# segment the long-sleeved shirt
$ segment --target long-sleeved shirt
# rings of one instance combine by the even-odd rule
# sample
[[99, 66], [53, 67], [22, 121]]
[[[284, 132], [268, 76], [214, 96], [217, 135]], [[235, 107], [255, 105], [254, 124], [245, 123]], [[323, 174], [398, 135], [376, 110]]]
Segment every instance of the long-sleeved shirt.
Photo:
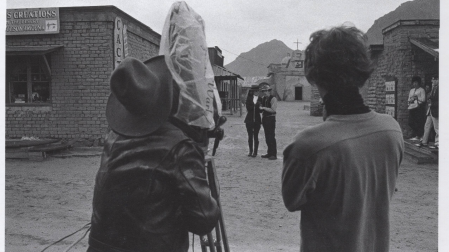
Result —
[[418, 88], [413, 88], [410, 90], [408, 99], [409, 103], [410, 103], [414, 102], [415, 98], [414, 99], [415, 94], [417, 96], [418, 104], [422, 104], [422, 103], [426, 102], [426, 94], [424, 89], [420, 87]]
[[298, 134], [293, 142], [284, 149], [284, 165], [282, 175], [282, 194], [285, 206], [290, 211], [301, 211], [301, 251], [315, 251], [344, 252], [373, 251], [380, 252], [389, 250], [389, 206], [395, 187], [399, 166], [402, 160], [404, 145], [401, 129], [396, 121], [390, 116], [371, 111], [363, 114], [343, 115], [330, 115], [325, 122], [306, 129]]

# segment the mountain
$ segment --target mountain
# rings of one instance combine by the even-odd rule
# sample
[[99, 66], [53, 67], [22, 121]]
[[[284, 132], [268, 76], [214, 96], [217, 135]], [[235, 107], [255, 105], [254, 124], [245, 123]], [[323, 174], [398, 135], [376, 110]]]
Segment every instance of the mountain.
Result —
[[271, 40], [271, 41], [263, 43], [259, 45], [247, 52], [241, 54], [233, 61], [225, 66], [227, 69], [244, 77], [251, 76], [266, 76], [268, 72], [267, 66], [272, 63], [281, 63], [281, 60], [289, 53], [291, 54], [293, 50], [285, 45], [283, 42], [275, 39]]
[[383, 40], [382, 29], [388, 26], [401, 19], [440, 19], [440, 0], [415, 0], [402, 3], [400, 6], [393, 11], [383, 16], [376, 20], [372, 26], [368, 30], [366, 34], [368, 38], [368, 44], [383, 44]]
[[[244, 77], [255, 76], [264, 76], [268, 73], [267, 68], [270, 63], [281, 63], [281, 60], [289, 53], [291, 54], [293, 50], [287, 46], [281, 41], [274, 39], [272, 40], [261, 44], [247, 52], [241, 54], [233, 61], [225, 66], [227, 69]], [[382, 29], [401, 19], [440, 19], [440, 0], [415, 0], [403, 3], [393, 11], [377, 19], [371, 27], [367, 30], [366, 34], [368, 38], [368, 44], [383, 44], [383, 40]]]

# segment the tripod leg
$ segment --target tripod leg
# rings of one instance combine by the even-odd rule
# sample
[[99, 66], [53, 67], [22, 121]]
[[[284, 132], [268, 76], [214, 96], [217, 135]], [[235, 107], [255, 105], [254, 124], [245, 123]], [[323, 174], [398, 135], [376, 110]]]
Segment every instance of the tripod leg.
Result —
[[227, 236], [226, 230], [224, 225], [223, 216], [221, 210], [220, 211], [220, 216], [219, 220], [220, 226], [219, 224], [222, 233], [223, 243], [225, 252], [230, 252]]
[[203, 252], [207, 252], [206, 245], [204, 241], [206, 240], [204, 239], [208, 239], [204, 236], [200, 236], [201, 251]]
[[212, 234], [213, 233], [208, 233], [207, 236], [209, 244], [210, 250], [210, 252], [216, 252], [215, 247], [214, 240]]
[[216, 234], [216, 240], [215, 244], [217, 251], [218, 252], [222, 252], [221, 239], [220, 229], [220, 225], [219, 222], [218, 222], [215, 228]]
[[216, 176], [216, 172], [214, 162], [212, 158], [210, 158], [207, 162], [207, 173], [212, 196], [217, 200], [217, 203], [219, 207], [220, 216], [219, 218], [219, 222], [216, 227], [217, 231], [221, 230], [221, 235], [217, 235], [217, 236], [222, 238], [223, 243], [225, 252], [230, 252], [227, 236], [227, 234], [225, 228], [222, 210], [219, 194], [218, 178]]

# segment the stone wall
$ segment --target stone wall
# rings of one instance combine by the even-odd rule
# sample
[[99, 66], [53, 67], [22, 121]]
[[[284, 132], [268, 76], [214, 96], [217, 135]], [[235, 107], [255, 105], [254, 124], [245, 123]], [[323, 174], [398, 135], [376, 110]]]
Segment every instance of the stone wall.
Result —
[[423, 37], [438, 38], [439, 26], [434, 26], [413, 25], [411, 26], [399, 26], [389, 31], [384, 34], [384, 47], [382, 52], [372, 52], [372, 58], [375, 65], [375, 70], [366, 84], [368, 87], [367, 97], [365, 99], [366, 104], [372, 109], [380, 113], [385, 113], [385, 81], [393, 79], [397, 80], [396, 113], [396, 119], [400, 124], [405, 136], [409, 136], [411, 131], [408, 125], [408, 114], [407, 105], [408, 95], [411, 88], [411, 80], [413, 76], [420, 76], [423, 81], [430, 80], [430, 75], [438, 73], [438, 62], [429, 54], [414, 46], [410, 42], [410, 38]]
[[51, 103], [38, 105], [30, 104], [21, 105], [11, 104], [6, 106], [6, 138], [19, 138], [23, 136], [31, 136], [45, 138], [85, 139], [89, 141], [102, 140], [108, 130], [108, 126], [105, 116], [105, 110], [108, 97], [110, 93], [109, 84], [109, 79], [113, 66], [113, 34], [115, 17], [119, 16], [128, 27], [128, 39], [130, 56], [145, 60], [158, 54], [160, 35], [154, 32], [125, 13], [112, 6], [104, 7], [78, 7], [60, 8], [60, 33], [48, 35], [26, 35], [6, 36], [6, 46], [27, 46], [64, 45], [60, 49], [47, 55], [51, 70]]
[[310, 104], [310, 115], [313, 116], [323, 116], [323, 106], [319, 103], [320, 95], [316, 86], [312, 86], [312, 96]]

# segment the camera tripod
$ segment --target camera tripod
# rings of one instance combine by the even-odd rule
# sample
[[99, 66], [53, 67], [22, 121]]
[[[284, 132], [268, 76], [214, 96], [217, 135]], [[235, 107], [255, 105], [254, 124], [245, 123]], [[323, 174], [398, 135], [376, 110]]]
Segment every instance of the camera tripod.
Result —
[[[224, 247], [224, 252], [230, 252], [228, 242], [227, 235], [224, 222], [223, 217], [222, 209], [219, 194], [219, 188], [218, 179], [216, 175], [216, 172], [214, 160], [212, 156], [206, 156], [205, 160], [206, 164], [207, 177], [211, 191], [211, 195], [217, 202], [219, 209], [219, 220], [214, 228], [211, 232], [204, 236], [200, 236], [200, 240], [202, 252], [207, 252], [208, 247], [210, 252], [222, 252]], [[213, 232], [215, 229], [215, 237], [214, 239]]]

